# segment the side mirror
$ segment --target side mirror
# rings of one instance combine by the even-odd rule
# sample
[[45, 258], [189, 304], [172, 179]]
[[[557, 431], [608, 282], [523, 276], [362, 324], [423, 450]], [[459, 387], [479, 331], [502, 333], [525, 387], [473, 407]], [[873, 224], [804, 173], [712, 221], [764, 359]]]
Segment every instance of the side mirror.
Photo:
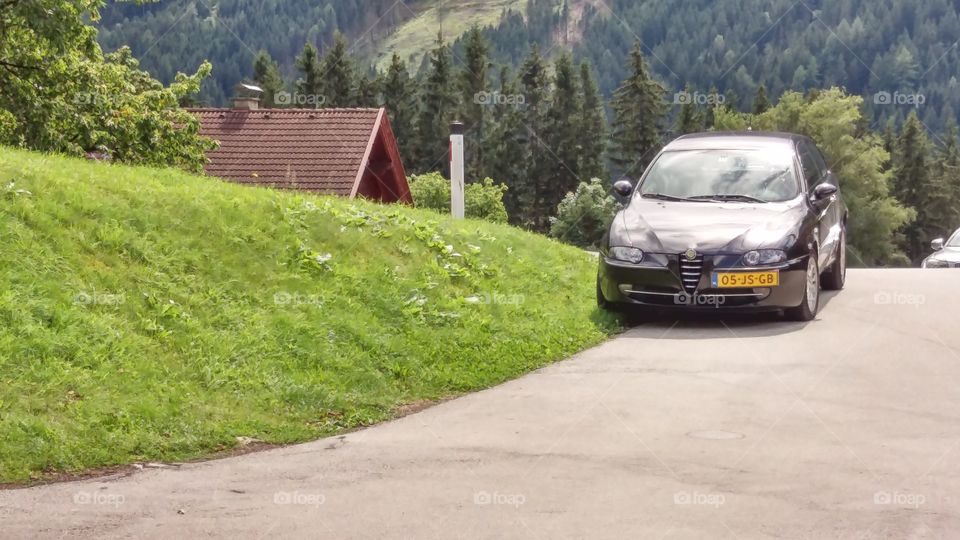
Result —
[[936, 238], [938, 239], [934, 239], [931, 243], [931, 248], [935, 251], [939, 251], [943, 249], [944, 243], [944, 239], [942, 238]]
[[634, 188], [631, 182], [627, 180], [620, 180], [613, 184], [613, 192], [619, 197], [624, 200], [629, 198], [632, 193]]
[[816, 201], [821, 201], [830, 197], [834, 195], [838, 192], [838, 187], [830, 183], [825, 182], [815, 187], [813, 193], [813, 199]]

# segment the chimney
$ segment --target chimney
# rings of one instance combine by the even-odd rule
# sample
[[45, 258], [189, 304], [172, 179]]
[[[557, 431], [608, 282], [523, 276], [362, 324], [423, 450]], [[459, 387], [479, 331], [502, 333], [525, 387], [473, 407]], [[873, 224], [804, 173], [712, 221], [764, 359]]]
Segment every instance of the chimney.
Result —
[[258, 86], [241, 83], [234, 87], [236, 94], [233, 100], [233, 109], [242, 110], [259, 110], [260, 97], [264, 91]]

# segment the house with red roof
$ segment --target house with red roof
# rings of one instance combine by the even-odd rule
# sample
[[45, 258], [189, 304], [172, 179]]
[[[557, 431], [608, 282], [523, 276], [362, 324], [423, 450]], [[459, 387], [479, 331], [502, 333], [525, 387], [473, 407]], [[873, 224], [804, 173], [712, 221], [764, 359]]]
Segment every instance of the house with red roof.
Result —
[[207, 174], [242, 184], [307, 191], [353, 198], [358, 196], [386, 203], [413, 203], [396, 140], [384, 109], [259, 109], [257, 97], [235, 98], [233, 108], [188, 108], [200, 121], [200, 134], [220, 142], [219, 148], [208, 153]]

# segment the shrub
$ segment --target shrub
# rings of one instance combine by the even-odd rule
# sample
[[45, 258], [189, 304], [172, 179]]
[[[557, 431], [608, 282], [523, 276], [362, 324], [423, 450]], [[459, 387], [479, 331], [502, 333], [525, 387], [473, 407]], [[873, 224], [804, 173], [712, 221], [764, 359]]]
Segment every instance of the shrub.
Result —
[[558, 206], [556, 217], [552, 217], [550, 234], [561, 241], [583, 247], [597, 248], [618, 209], [618, 205], [609, 193], [608, 189], [602, 180], [595, 178], [587, 182], [581, 182], [574, 193], [569, 191]]
[[[507, 186], [503, 184], [495, 184], [491, 178], [485, 178], [482, 182], [467, 184], [465, 188], [465, 216], [503, 224], [509, 220], [503, 201]], [[437, 172], [427, 174], [410, 176], [409, 183], [415, 206], [434, 210], [445, 213], [450, 213], [450, 201], [451, 195], [450, 182]]]

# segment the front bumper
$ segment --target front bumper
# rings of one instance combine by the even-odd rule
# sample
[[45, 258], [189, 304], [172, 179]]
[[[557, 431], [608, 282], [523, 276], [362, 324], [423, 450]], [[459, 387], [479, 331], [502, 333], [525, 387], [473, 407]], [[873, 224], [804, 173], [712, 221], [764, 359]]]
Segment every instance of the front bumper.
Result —
[[[806, 278], [807, 255], [776, 266], [752, 269], [735, 266], [740, 261], [740, 256], [714, 255], [705, 255], [695, 288], [691, 280], [685, 289], [681, 276], [680, 255], [670, 255], [666, 267], [643, 266], [610, 259], [601, 254], [599, 266], [599, 284], [603, 295], [608, 302], [664, 309], [676, 309], [706, 311], [757, 311], [776, 310], [796, 307], [804, 301]], [[779, 270], [780, 278], [779, 285], [775, 287], [724, 289], [712, 288], [711, 278], [714, 271], [775, 270]]]

